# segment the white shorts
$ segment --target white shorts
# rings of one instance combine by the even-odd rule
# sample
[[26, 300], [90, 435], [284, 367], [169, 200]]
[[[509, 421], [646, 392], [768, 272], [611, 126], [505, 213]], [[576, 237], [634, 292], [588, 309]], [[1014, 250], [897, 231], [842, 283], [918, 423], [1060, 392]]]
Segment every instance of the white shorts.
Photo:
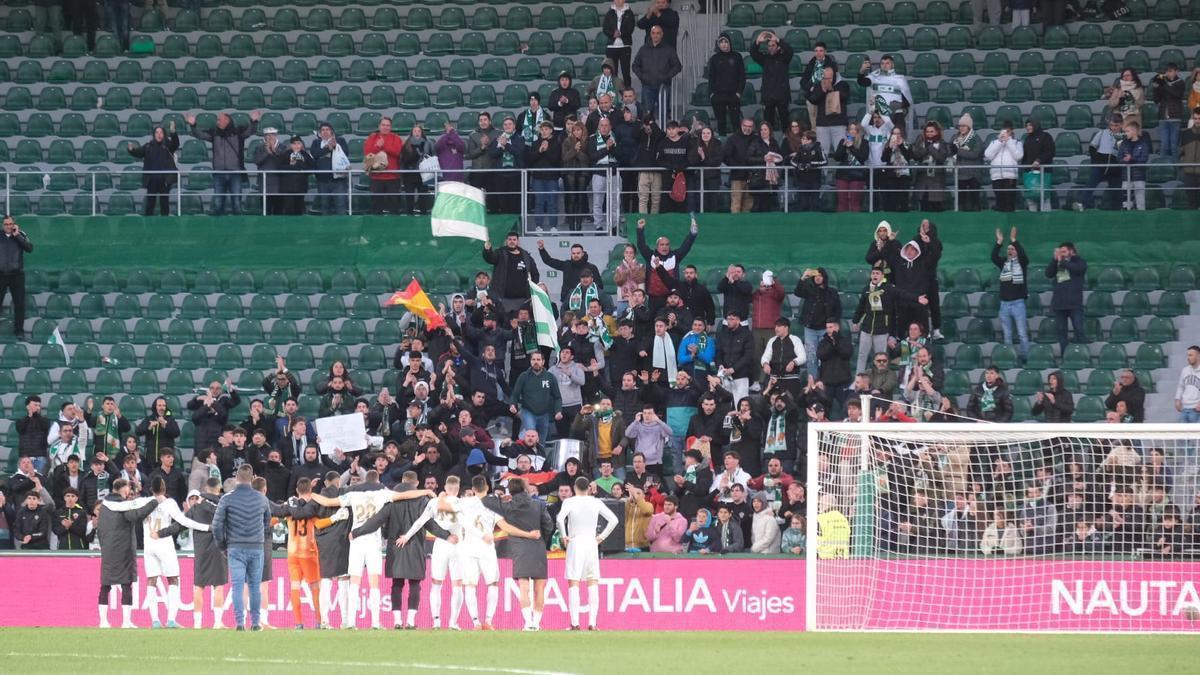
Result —
[[178, 558], [171, 539], [165, 540], [172, 545], [169, 549], [152, 546], [146, 546], [144, 553], [144, 564], [147, 577], [151, 578], [160, 576], [171, 577], [178, 577], [180, 573]]
[[[435, 540], [431, 555], [431, 577], [436, 583], [444, 581], [448, 573], [452, 581], [458, 581], [461, 577], [457, 546], [439, 538]], [[414, 544], [419, 542], [410, 542]]]
[[383, 566], [383, 556], [381, 552], [381, 540], [377, 537], [366, 537], [350, 540], [348, 574], [352, 576], [361, 576], [365, 564], [367, 575], [381, 575]]
[[489, 547], [483, 550], [467, 553], [461, 549], [459, 558], [460, 570], [460, 578], [465, 585], [476, 585], [481, 574], [486, 585], [496, 584], [499, 579], [499, 566], [494, 547]]
[[569, 581], [600, 581], [599, 554], [597, 547], [582, 547], [569, 544], [565, 562], [565, 578]]

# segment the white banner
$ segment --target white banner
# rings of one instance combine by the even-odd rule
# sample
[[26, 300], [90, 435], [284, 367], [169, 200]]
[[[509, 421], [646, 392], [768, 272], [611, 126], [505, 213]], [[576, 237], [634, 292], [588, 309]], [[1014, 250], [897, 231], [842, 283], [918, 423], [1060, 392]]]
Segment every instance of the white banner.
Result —
[[349, 414], [320, 418], [315, 421], [315, 428], [319, 443], [320, 450], [323, 455], [333, 455], [336, 448], [346, 452], [365, 450], [368, 446], [368, 442], [364, 419], [362, 415], [358, 413]]

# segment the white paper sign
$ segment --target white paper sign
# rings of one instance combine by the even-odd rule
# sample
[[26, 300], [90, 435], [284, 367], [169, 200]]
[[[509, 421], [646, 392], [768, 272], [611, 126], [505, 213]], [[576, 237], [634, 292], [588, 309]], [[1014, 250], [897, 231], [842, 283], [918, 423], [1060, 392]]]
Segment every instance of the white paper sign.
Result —
[[351, 452], [366, 449], [368, 445], [364, 419], [360, 413], [349, 414], [320, 418], [315, 421], [315, 428], [319, 443], [320, 450], [323, 455], [333, 455], [336, 447], [344, 452]]

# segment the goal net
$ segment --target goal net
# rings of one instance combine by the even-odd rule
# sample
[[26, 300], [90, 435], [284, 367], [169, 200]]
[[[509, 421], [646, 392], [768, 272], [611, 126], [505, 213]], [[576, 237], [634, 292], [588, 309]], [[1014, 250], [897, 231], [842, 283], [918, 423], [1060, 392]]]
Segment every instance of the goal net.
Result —
[[878, 424], [813, 424], [808, 431], [808, 473], [806, 595], [807, 623], [810, 630], [1129, 631], [1200, 631], [1200, 499], [1197, 474], [1200, 427], [1178, 425]]

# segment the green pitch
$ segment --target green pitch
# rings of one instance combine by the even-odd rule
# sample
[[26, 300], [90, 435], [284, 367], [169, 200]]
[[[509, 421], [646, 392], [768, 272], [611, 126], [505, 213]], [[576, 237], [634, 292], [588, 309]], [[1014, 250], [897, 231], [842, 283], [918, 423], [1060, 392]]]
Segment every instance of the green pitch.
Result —
[[827, 634], [683, 632], [630, 633], [502, 632], [492, 633], [303, 631], [277, 630], [257, 633], [203, 630], [0, 629], [0, 673], [256, 673], [320, 674], [350, 672], [490, 672], [526, 675], [665, 672], [670, 673], [805, 673], [956, 673], [1196, 673], [1197, 637], [1193, 636], [1059, 636], [944, 634]]

